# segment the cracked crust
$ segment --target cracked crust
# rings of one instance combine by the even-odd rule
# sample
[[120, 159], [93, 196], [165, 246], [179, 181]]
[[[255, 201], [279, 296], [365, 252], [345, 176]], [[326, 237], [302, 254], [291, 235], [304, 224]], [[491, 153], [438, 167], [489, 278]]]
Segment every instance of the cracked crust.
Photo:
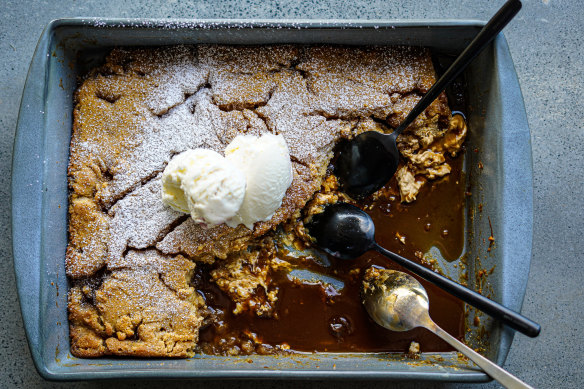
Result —
[[[280, 224], [290, 221], [322, 185], [336, 142], [367, 129], [386, 131], [397, 124], [434, 81], [435, 76], [427, 49], [374, 47], [361, 48], [280, 46], [234, 47], [224, 46], [180, 46], [154, 49], [114, 49], [103, 66], [93, 71], [77, 89], [69, 168], [70, 202], [70, 238], [66, 257], [67, 273], [73, 284], [69, 294], [69, 312], [73, 355], [88, 357], [108, 354], [142, 356], [191, 356], [206, 309], [204, 301], [188, 283], [196, 262], [217, 263], [212, 279], [243, 309], [250, 309], [259, 314], [270, 314], [278, 292], [269, 285], [269, 261], [258, 263], [262, 237]], [[220, 226], [205, 230], [189, 218], [162, 205], [160, 198], [160, 173], [173, 156], [189, 148], [203, 147], [221, 152], [238, 133], [260, 134], [267, 132], [282, 134], [288, 143], [295, 176], [281, 205], [270, 221], [256, 223], [253, 230]], [[400, 137], [400, 149], [410, 160], [444, 135], [450, 114], [443, 95]], [[445, 151], [456, 152], [456, 143], [465, 137], [455, 134], [442, 144]]]
[[69, 319], [72, 344], [71, 350], [74, 355], [81, 357], [95, 357], [105, 355], [155, 356], [190, 357], [198, 340], [198, 331], [203, 321], [203, 313], [204, 302], [200, 295], [188, 284], [195, 266], [193, 262], [181, 256], [172, 257], [162, 256], [154, 250], [141, 251], [130, 251], [123, 260], [113, 267], [96, 282], [75, 282], [69, 293]]

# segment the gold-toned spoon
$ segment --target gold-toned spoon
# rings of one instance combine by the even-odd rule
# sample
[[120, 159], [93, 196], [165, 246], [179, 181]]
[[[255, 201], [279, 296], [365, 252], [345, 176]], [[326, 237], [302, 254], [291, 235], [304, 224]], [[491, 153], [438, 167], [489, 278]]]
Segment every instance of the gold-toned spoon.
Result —
[[434, 323], [429, 315], [429, 298], [423, 286], [414, 278], [406, 273], [372, 267], [366, 271], [362, 286], [362, 297], [364, 306], [372, 319], [378, 324], [392, 331], [406, 331], [418, 327], [422, 327], [431, 331], [474, 362], [491, 377], [507, 388], [533, 388], [462, 343]]

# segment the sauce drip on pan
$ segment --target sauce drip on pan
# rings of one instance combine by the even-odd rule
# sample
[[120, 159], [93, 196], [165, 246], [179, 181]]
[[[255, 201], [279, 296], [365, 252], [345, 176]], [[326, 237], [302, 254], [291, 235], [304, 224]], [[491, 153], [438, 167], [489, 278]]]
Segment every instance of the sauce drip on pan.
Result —
[[[422, 352], [451, 351], [450, 347], [426, 330], [418, 328], [407, 332], [391, 332], [375, 324], [368, 316], [361, 303], [359, 294], [362, 272], [371, 265], [405, 271], [375, 252], [369, 252], [353, 261], [344, 261], [329, 257], [330, 266], [324, 267], [309, 259], [302, 261], [303, 267], [343, 281], [344, 287], [338, 291], [334, 286], [290, 279], [286, 272], [276, 273], [273, 277], [280, 290], [274, 318], [261, 318], [250, 312], [235, 315], [231, 313], [235, 305], [216, 286], [203, 276], [207, 271], [198, 271], [194, 284], [206, 297], [207, 303], [220, 320], [217, 324], [210, 325], [200, 331], [200, 343], [202, 352], [228, 353], [229, 348], [235, 346], [238, 353], [270, 353], [276, 345], [284, 345], [292, 350], [308, 352], [406, 352], [412, 340], [418, 342]], [[359, 204], [375, 219], [378, 244], [415, 261], [432, 247], [437, 247], [445, 259], [452, 260], [459, 258], [463, 250], [464, 223], [463, 214], [465, 185], [462, 172], [462, 157], [448, 160], [452, 168], [451, 174], [442, 179], [427, 183], [422, 189], [417, 200], [410, 204], [401, 204], [397, 192], [394, 200], [367, 200]], [[462, 302], [424, 280], [420, 280], [430, 297], [430, 315], [437, 324], [459, 339], [464, 338], [464, 311]], [[259, 340], [260, 347], [250, 347], [250, 339]], [[396, 183], [392, 180], [388, 188], [396, 188]], [[287, 254], [279, 253], [281, 259]], [[295, 258], [291, 263], [299, 263]]]

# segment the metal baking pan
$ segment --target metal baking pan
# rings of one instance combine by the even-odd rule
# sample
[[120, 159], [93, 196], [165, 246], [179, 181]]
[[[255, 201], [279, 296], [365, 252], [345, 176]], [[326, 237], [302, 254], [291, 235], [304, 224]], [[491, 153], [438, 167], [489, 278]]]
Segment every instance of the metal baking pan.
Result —
[[[456, 381], [475, 382], [489, 380], [486, 375], [454, 353], [426, 354], [416, 364], [399, 354], [300, 354], [288, 356], [262, 356], [224, 357], [201, 355], [188, 359], [127, 359], [117, 358], [80, 359], [70, 355], [66, 305], [68, 284], [63, 263], [67, 241], [67, 167], [72, 120], [73, 94], [80, 76], [101, 62], [109, 49], [116, 46], [193, 44], [275, 44], [412, 45], [429, 47], [437, 53], [457, 54], [474, 37], [484, 23], [477, 21], [253, 21], [106, 19], [62, 19], [51, 22], [42, 33], [31, 63], [23, 94], [14, 146], [12, 186], [12, 221], [14, 264], [23, 319], [35, 366], [44, 378], [56, 380], [112, 378], [235, 378], [338, 379], [342, 378]], [[470, 287], [478, 288], [475, 275], [479, 269], [496, 269], [482, 287], [495, 300], [520, 312], [526, 287], [531, 257], [532, 227], [532, 173], [530, 135], [520, 88], [505, 38], [500, 34], [466, 72], [470, 110], [468, 114], [470, 132], [466, 149], [466, 177], [472, 195], [467, 202], [466, 241], [465, 254]], [[471, 322], [475, 314], [471, 311], [468, 316], [469, 342], [477, 340], [488, 358], [503, 364], [511, 344], [513, 332], [482, 316], [483, 329], [476, 329]], [[496, 240], [490, 251], [488, 238], [492, 233]], [[450, 267], [445, 272], [456, 277], [458, 271]]]

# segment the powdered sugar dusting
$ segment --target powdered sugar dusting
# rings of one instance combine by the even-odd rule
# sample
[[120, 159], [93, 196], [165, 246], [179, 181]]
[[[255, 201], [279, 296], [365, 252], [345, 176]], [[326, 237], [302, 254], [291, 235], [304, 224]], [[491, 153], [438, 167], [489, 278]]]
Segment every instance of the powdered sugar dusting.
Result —
[[[311, 176], [295, 181], [286, 195], [296, 200], [284, 203], [277, 220], [285, 220], [312, 195], [303, 188], [311, 181], [319, 182], [337, 141], [343, 136], [350, 136], [358, 121], [372, 116], [384, 120], [392, 115], [403, 94], [426, 89], [433, 81], [429, 57], [424, 50], [405, 48], [357, 48], [280, 46], [266, 47], [203, 46], [193, 47], [179, 46], [164, 49], [115, 50], [102, 70], [92, 80], [97, 98], [108, 101], [103, 112], [116, 114], [115, 118], [129, 119], [123, 123], [109, 123], [103, 131], [96, 122], [109, 122], [99, 111], [78, 121], [72, 145], [72, 160], [98, 159], [112, 178], [103, 177], [104, 185], [97, 188], [97, 197], [106, 207], [115, 204], [109, 213], [112, 217], [108, 261], [119, 259], [128, 248], [146, 248], [163, 239], [170, 225], [176, 222], [178, 215], [164, 209], [159, 198], [157, 173], [161, 172], [172, 156], [190, 148], [204, 147], [220, 152], [239, 133], [261, 133], [267, 131], [283, 135], [287, 142], [293, 163], [307, 166]], [[173, 233], [173, 241], [194, 239], [191, 246], [197, 246], [200, 233], [192, 236], [192, 228], [179, 227]], [[117, 110], [125, 104], [132, 114], [121, 115]], [[96, 139], [96, 133], [111, 140], [100, 142]], [[127, 136], [115, 137], [125, 131]], [[262, 224], [262, 231], [269, 227]], [[227, 233], [220, 236], [232, 237]]]
[[[350, 137], [373, 118], [393, 124], [406, 106], [433, 83], [434, 77], [428, 52], [420, 49], [376, 47], [364, 48], [330, 47], [281, 46], [180, 46], [152, 49], [115, 49], [109, 54], [106, 64], [89, 75], [77, 91], [69, 170], [71, 189], [71, 231], [67, 257], [68, 275], [90, 278], [73, 282], [69, 307], [73, 350], [81, 356], [97, 356], [107, 354], [146, 356], [188, 356], [192, 353], [204, 315], [204, 301], [189, 284], [195, 261], [211, 262], [247, 248], [250, 241], [289, 219], [320, 187], [335, 144], [342, 137]], [[161, 199], [160, 174], [172, 156], [190, 148], [207, 148], [222, 153], [226, 145], [237, 135], [243, 133], [260, 134], [268, 131], [286, 138], [294, 170], [294, 178], [279, 208], [270, 221], [255, 224], [253, 232], [240, 224], [236, 229], [223, 224], [206, 230], [185, 215], [164, 206]], [[95, 273], [105, 265], [107, 271]]]
[[164, 233], [168, 231], [172, 224], [181, 218], [183, 214], [165, 206], [160, 200], [161, 184], [160, 174], [155, 179], [128, 195], [118, 202], [110, 209], [109, 214], [112, 218], [110, 223], [108, 245], [108, 256], [107, 260], [108, 268], [115, 267], [118, 262], [123, 259], [123, 255], [127, 247], [138, 249], [144, 249], [153, 245], [164, 236]]

